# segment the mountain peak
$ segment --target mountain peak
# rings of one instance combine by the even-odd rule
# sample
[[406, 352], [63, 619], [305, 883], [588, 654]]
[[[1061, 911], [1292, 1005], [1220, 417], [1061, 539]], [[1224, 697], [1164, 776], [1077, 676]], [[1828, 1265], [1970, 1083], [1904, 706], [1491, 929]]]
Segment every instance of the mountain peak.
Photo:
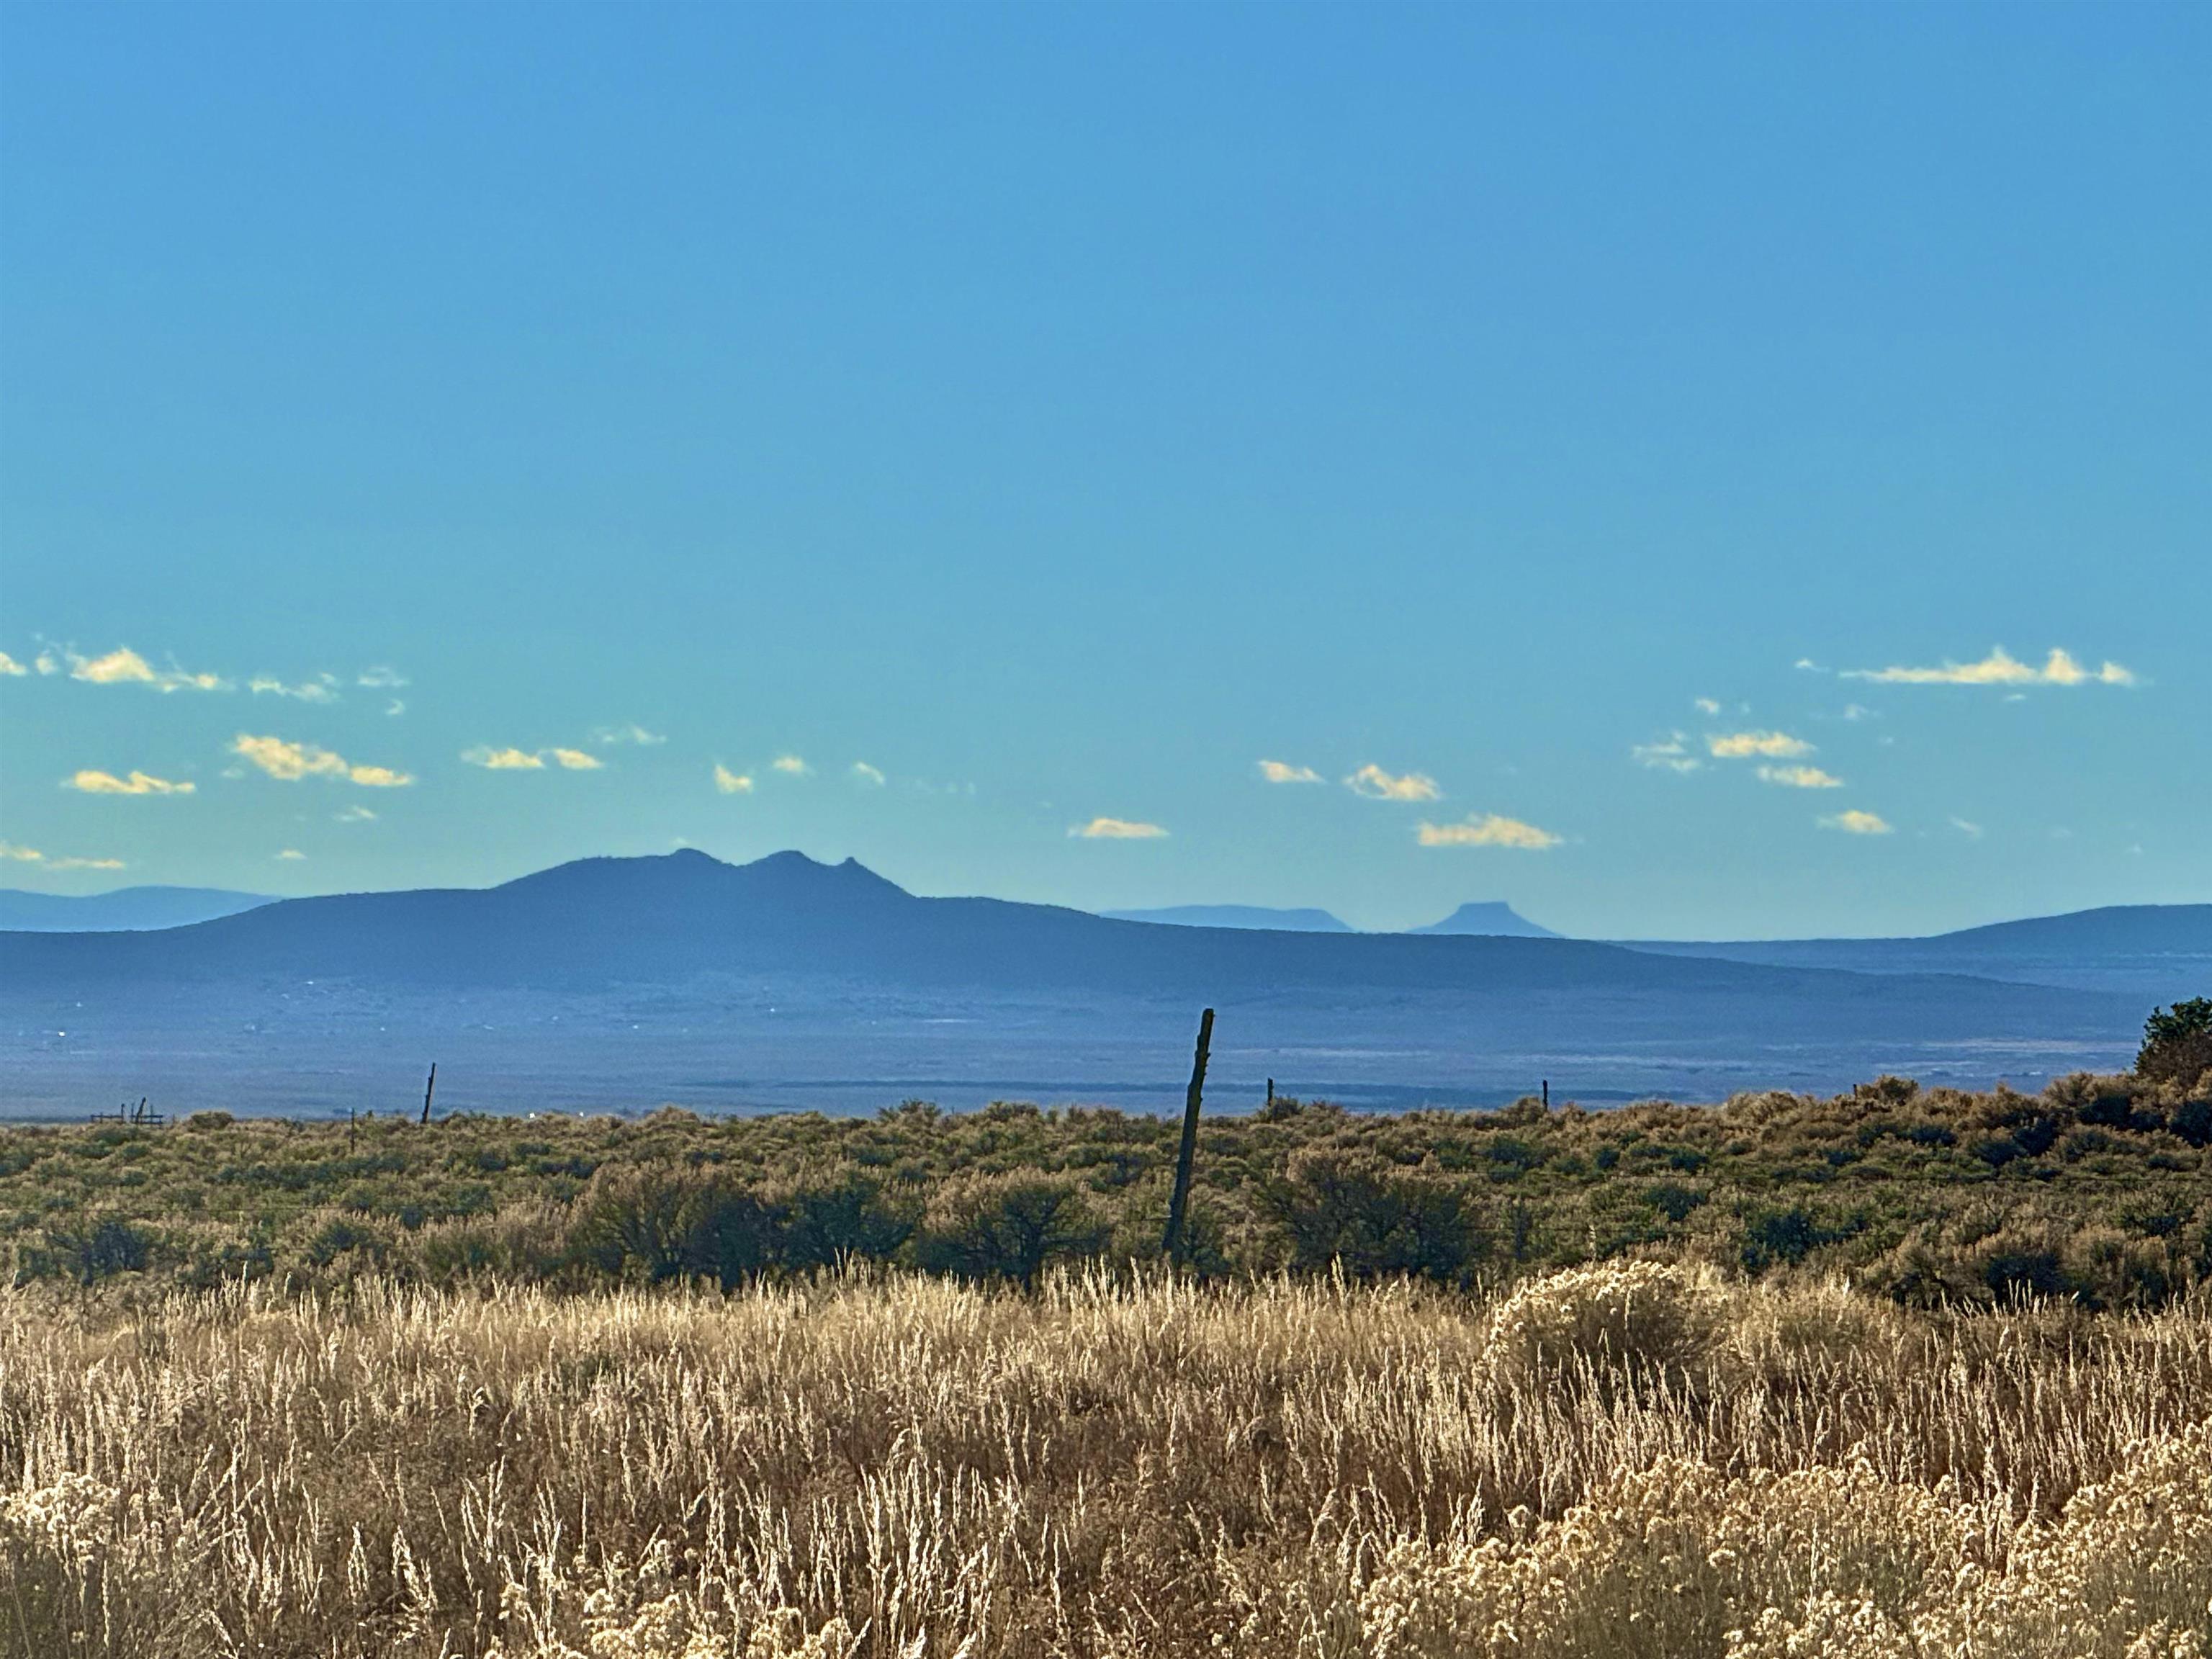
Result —
[[1559, 938], [1558, 934], [1519, 915], [1510, 906], [1503, 901], [1467, 902], [1443, 921], [1407, 931], [1424, 935], [1471, 935], [1529, 938]]

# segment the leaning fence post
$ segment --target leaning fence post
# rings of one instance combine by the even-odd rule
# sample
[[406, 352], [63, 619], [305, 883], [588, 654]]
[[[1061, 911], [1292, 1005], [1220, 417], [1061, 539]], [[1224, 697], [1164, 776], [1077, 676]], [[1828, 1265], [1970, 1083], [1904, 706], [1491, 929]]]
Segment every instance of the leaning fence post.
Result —
[[434, 1088], [436, 1067], [434, 1061], [429, 1069], [421, 1119], [421, 1123], [426, 1127], [429, 1122], [432, 1107], [432, 1097]]
[[1186, 1211], [1194, 1155], [1204, 1078], [1208, 1061], [1214, 1009], [1206, 1008], [1202, 1013], [1196, 1043], [1193, 1072], [1188, 1091], [1176, 1169], [1163, 1249], [1170, 1261], [1181, 1260]]

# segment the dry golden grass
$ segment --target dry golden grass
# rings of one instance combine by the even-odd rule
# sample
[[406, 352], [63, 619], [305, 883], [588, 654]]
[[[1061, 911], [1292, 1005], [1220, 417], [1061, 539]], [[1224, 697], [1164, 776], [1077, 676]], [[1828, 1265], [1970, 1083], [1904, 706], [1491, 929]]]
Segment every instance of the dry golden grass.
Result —
[[852, 1278], [733, 1294], [404, 1291], [370, 1283], [325, 1301], [247, 1290], [121, 1306], [0, 1292], [0, 1650], [25, 1656], [380, 1655], [617, 1659], [1073, 1655], [1675, 1656], [2203, 1656], [2212, 1601], [2212, 1309], [2191, 1301], [2154, 1315], [1914, 1314], [1832, 1285], [1757, 1286], [1643, 1262], [1572, 1270], [1482, 1304], [1436, 1291], [1284, 1280], [1227, 1287], [1062, 1276], [1030, 1297], [917, 1277]]

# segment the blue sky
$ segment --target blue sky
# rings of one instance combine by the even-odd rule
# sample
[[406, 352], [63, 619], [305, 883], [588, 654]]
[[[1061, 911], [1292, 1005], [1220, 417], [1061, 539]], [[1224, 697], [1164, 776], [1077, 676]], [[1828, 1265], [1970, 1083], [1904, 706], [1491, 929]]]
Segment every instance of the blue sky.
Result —
[[2203, 9], [535, 9], [10, 7], [0, 21], [0, 883], [64, 891], [161, 881], [289, 892], [492, 881], [588, 852], [854, 854], [910, 887], [1102, 906], [1204, 902], [1327, 905], [1361, 926], [1404, 926], [1490, 896], [1573, 933], [1677, 937], [1917, 931], [2106, 902], [2212, 899], [2212, 14]]

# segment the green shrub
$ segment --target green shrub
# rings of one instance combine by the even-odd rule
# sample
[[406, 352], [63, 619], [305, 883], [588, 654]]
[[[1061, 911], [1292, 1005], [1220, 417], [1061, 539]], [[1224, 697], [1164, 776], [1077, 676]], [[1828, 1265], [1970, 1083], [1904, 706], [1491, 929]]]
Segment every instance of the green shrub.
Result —
[[1465, 1284], [1488, 1254], [1489, 1241], [1463, 1185], [1425, 1170], [1403, 1169], [1369, 1155], [1316, 1147], [1293, 1155], [1282, 1178], [1262, 1189], [1261, 1204], [1285, 1240], [1291, 1265], [1311, 1271], [1338, 1266], [1359, 1278], [1412, 1274]]
[[951, 1183], [932, 1200], [914, 1242], [915, 1260], [925, 1268], [972, 1278], [1000, 1278], [1033, 1286], [1044, 1267], [1052, 1261], [1094, 1255], [1103, 1249], [1110, 1232], [1081, 1186], [1062, 1175], [1014, 1172], [968, 1176]]
[[45, 1231], [45, 1247], [27, 1251], [19, 1277], [70, 1277], [86, 1286], [121, 1273], [145, 1271], [152, 1257], [153, 1242], [149, 1235], [124, 1218], [111, 1215], [92, 1218], [78, 1227], [49, 1225]]
[[799, 1270], [828, 1267], [848, 1258], [889, 1260], [907, 1243], [919, 1224], [921, 1204], [913, 1190], [897, 1190], [868, 1173], [850, 1170], [811, 1175], [790, 1183], [763, 1188], [761, 1198], [774, 1218], [776, 1255], [782, 1264]]
[[2212, 1068], [2212, 997], [2178, 1001], [2171, 1007], [2157, 1009], [2146, 1022], [2143, 1041], [2136, 1062], [2136, 1074], [2151, 1082], [2173, 1082], [2189, 1088]]
[[728, 1289], [761, 1271], [771, 1261], [774, 1228], [769, 1211], [760, 1200], [720, 1171], [654, 1165], [599, 1172], [580, 1200], [570, 1244], [574, 1258], [614, 1276], [650, 1281], [711, 1277]]
[[1796, 1266], [1815, 1249], [1849, 1237], [1851, 1230], [1831, 1228], [1823, 1224], [1811, 1211], [1802, 1206], [1756, 1210], [1746, 1217], [1740, 1255], [1745, 1270], [1757, 1273], [1774, 1266]]

